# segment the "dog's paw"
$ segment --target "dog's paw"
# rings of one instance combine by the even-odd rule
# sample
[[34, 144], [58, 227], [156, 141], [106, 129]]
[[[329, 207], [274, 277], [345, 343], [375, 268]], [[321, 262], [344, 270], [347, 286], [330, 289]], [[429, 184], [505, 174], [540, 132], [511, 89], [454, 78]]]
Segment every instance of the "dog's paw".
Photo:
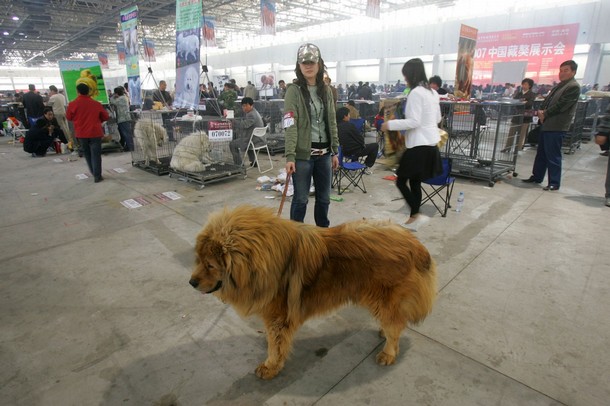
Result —
[[262, 363], [256, 368], [255, 372], [258, 377], [262, 379], [269, 380], [273, 378], [279, 373], [279, 369], [275, 368], [271, 368], [267, 367], [264, 363]]
[[392, 355], [390, 355], [382, 351], [377, 354], [376, 358], [376, 362], [381, 365], [390, 365], [394, 364], [396, 357]]

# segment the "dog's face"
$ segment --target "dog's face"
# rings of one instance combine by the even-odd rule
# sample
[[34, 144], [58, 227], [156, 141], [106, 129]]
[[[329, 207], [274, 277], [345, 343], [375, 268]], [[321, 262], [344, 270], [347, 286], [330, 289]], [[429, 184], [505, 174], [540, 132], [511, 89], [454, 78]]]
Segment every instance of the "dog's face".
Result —
[[217, 292], [222, 290], [225, 283], [227, 272], [227, 258], [226, 251], [219, 243], [211, 241], [201, 233], [197, 239], [195, 268], [191, 276], [189, 283], [194, 288], [205, 294]]
[[193, 91], [198, 85], [198, 76], [197, 71], [193, 68], [188, 68], [185, 73], [184, 84], [184, 88], [188, 93], [193, 92]]

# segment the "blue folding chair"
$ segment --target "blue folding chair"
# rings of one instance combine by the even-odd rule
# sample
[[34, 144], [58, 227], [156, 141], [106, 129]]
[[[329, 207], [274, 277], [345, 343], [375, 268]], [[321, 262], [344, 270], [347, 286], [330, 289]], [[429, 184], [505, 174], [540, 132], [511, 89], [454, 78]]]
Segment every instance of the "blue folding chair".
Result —
[[[442, 158], [443, 173], [433, 178], [423, 181], [422, 182], [421, 187], [422, 193], [426, 196], [422, 200], [422, 205], [429, 201], [433, 204], [442, 217], [446, 217], [447, 211], [451, 207], [450, 202], [454, 184], [455, 178], [451, 177], [452, 163], [451, 158]], [[438, 198], [439, 202], [435, 202], [434, 198]]]
[[[341, 146], [338, 146], [338, 154], [339, 166], [338, 170], [334, 173], [332, 187], [337, 186], [337, 193], [340, 195], [352, 185], [360, 189], [363, 193], [367, 193], [363, 177], [367, 166], [357, 161], [345, 161], [344, 158]], [[348, 184], [343, 188], [341, 184], [345, 180]]]

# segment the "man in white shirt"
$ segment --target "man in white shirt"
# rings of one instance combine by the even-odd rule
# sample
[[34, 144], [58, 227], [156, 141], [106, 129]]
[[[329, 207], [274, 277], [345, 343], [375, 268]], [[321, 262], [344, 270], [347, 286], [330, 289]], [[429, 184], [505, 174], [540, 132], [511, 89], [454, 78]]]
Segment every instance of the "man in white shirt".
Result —
[[49, 86], [50, 95], [49, 96], [48, 106], [52, 107], [53, 109], [54, 116], [57, 120], [61, 129], [64, 133], [69, 141], [68, 145], [70, 149], [75, 150], [77, 149], [76, 141], [69, 127], [68, 122], [66, 118], [66, 100], [64, 95], [58, 93], [57, 87], [53, 85]]

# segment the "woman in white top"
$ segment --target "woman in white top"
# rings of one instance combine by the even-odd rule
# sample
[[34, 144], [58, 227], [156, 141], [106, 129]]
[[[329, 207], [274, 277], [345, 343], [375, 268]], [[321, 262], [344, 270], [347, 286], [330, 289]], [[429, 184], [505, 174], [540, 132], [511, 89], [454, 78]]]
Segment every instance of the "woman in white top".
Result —
[[441, 119], [439, 100], [437, 92], [429, 87], [422, 59], [416, 58], [406, 62], [401, 71], [410, 89], [405, 108], [405, 119], [389, 120], [381, 126], [382, 131], [390, 130], [397, 131], [406, 130], [405, 139], [406, 149], [402, 156], [396, 173], [397, 177], [396, 184], [410, 208], [410, 216], [405, 223], [413, 229], [417, 228], [415, 224], [425, 221], [426, 217], [419, 214], [422, 198], [421, 181], [437, 176], [442, 173], [442, 164], [439, 150], [436, 145], [440, 140], [438, 125]]

